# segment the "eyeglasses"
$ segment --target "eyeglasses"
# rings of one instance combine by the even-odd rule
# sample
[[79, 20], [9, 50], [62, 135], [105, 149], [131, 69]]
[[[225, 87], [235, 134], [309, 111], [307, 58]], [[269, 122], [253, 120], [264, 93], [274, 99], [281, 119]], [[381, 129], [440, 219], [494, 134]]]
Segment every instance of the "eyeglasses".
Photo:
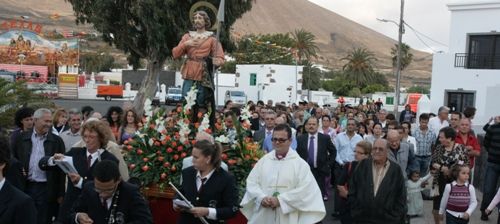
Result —
[[272, 140], [271, 138], [272, 142], [282, 143], [288, 141], [286, 140], [290, 140], [287, 138], [272, 138]]

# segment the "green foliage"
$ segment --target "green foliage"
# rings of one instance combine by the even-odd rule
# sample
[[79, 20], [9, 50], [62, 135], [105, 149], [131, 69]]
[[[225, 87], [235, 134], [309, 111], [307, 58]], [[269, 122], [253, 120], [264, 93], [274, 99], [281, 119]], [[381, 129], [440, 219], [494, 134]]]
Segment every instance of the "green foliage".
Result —
[[[413, 54], [409, 51], [411, 50], [410, 46], [404, 43], [402, 43], [401, 48], [401, 53], [402, 51], [401, 58], [401, 70], [403, 70], [408, 67], [411, 63], [413, 59]], [[394, 68], [398, 67], [397, 66], [397, 50], [398, 46], [396, 43], [395, 45], [392, 49], [391, 47], [392, 63]]]
[[118, 81], [114, 80], [110, 80], [110, 85], [120, 85], [122, 84]]
[[298, 29], [300, 30], [295, 30], [292, 35], [294, 40], [294, 46], [293, 46], [296, 50], [297, 51], [298, 61], [302, 64], [304, 64], [304, 59], [308, 60], [309, 62], [312, 57], [316, 58], [317, 56], [317, 51], [319, 51], [319, 49], [316, 45], [315, 40], [315, 35], [310, 32], [303, 29]]
[[323, 81], [322, 86], [326, 91], [332, 91], [335, 95], [340, 96], [347, 96], [350, 90], [356, 86], [350, 81], [346, 79], [343, 75], [340, 75], [331, 80], [325, 81]]
[[430, 94], [430, 87], [426, 86], [413, 86], [409, 88], [405, 91], [408, 93], [415, 93]]
[[237, 43], [238, 47], [234, 54], [237, 64], [288, 64], [286, 65], [294, 64], [294, 60], [290, 50], [294, 45], [294, 39], [291, 38], [289, 34], [280, 34], [250, 35], [245, 36]]
[[35, 94], [32, 90], [28, 89], [26, 83], [22, 81], [11, 82], [4, 79], [0, 78], [0, 98], [0, 127], [4, 127], [9, 128], [14, 126], [14, 117], [15, 111], [19, 108], [24, 106], [28, 106], [36, 109], [41, 107], [45, 107], [49, 108], [53, 106], [47, 99], [47, 98], [41, 95]]
[[379, 84], [371, 84], [369, 85], [368, 85], [362, 89], [362, 93], [365, 94], [373, 93], [378, 92], [383, 92], [390, 91], [389, 87]]
[[349, 80], [357, 86], [362, 88], [374, 80], [374, 63], [376, 59], [373, 53], [364, 48], [356, 48], [349, 52], [347, 56], [341, 59], [342, 60], [347, 61], [343, 68], [344, 73], [346, 80]]
[[84, 72], [89, 73], [95, 72], [96, 73], [103, 71], [104, 72], [110, 72], [112, 68], [116, 66], [114, 57], [106, 53], [107, 54], [101, 53], [94, 53], [89, 52], [81, 54], [80, 59], [81, 57], [82, 68]]
[[236, 73], [236, 63], [237, 65], [236, 61], [226, 61], [222, 67], [220, 68], [220, 72], [223, 73], [232, 73], [232, 74]]
[[321, 86], [322, 71], [318, 68], [313, 66], [312, 63], [306, 61], [304, 66], [302, 75], [303, 79], [302, 88], [305, 89], [314, 90], [318, 90]]
[[347, 96], [354, 97], [360, 97], [361, 95], [361, 90], [357, 87], [356, 87], [352, 89], [348, 92]]

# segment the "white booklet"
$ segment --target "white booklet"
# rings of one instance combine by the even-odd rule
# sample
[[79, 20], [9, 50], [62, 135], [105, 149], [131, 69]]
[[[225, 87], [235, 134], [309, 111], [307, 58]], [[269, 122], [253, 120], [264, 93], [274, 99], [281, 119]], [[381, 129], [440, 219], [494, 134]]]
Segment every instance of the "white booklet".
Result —
[[71, 156], [63, 156], [65, 157], [61, 160], [54, 160], [54, 163], [61, 168], [62, 171], [67, 174], [70, 173], [78, 173], [73, 164], [73, 161]]
[[173, 200], [173, 204], [182, 209], [190, 209], [191, 207], [190, 205], [183, 200], [175, 199]]

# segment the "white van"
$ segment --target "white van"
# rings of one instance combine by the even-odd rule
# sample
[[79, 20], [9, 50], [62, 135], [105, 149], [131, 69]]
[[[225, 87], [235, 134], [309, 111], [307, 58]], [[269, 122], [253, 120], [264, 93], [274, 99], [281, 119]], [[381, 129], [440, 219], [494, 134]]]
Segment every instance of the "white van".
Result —
[[241, 105], [241, 106], [245, 105], [247, 101], [247, 97], [245, 93], [246, 92], [241, 91], [229, 90], [227, 90], [225, 94], [224, 102], [226, 102], [229, 100], [230, 100], [236, 105]]

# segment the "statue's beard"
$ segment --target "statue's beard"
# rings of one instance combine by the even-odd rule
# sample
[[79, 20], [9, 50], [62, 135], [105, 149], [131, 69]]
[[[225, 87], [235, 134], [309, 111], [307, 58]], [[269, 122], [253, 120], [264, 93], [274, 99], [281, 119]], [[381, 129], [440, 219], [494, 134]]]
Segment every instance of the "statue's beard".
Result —
[[197, 30], [202, 29], [204, 28], [204, 24], [200, 23], [195, 23], [194, 26]]

